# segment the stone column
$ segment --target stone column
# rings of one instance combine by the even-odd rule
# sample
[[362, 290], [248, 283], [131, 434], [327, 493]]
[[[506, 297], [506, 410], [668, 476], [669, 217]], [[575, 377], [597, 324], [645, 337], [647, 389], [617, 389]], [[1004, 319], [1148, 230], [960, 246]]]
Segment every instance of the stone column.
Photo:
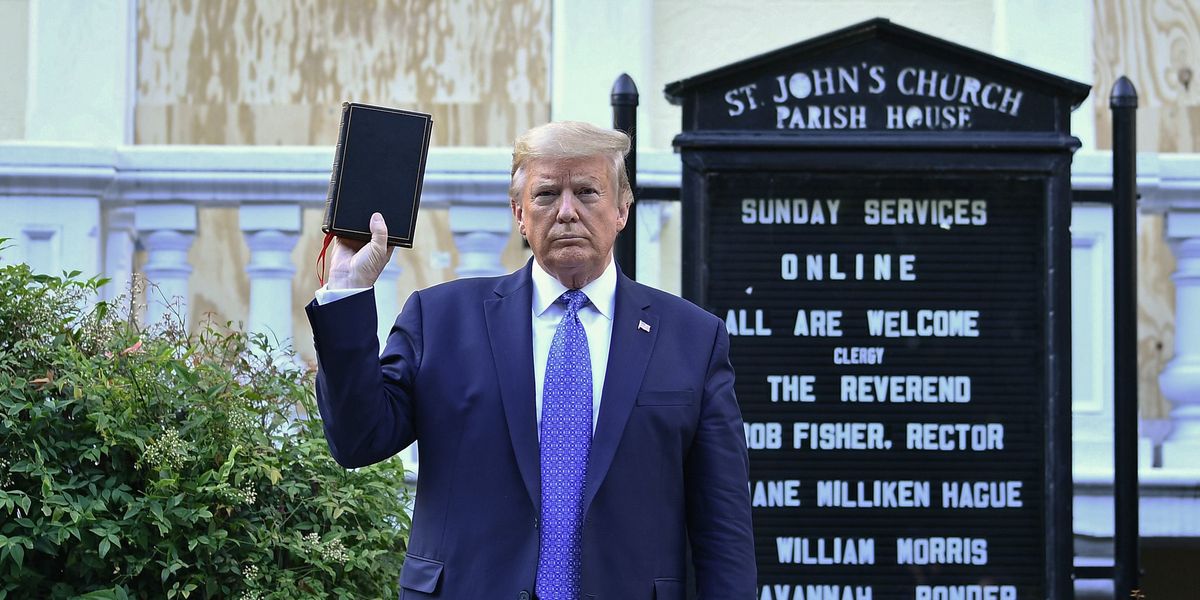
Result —
[[275, 342], [289, 341], [293, 337], [292, 324], [292, 280], [296, 269], [292, 263], [291, 255], [299, 236], [301, 221], [301, 211], [298, 204], [245, 204], [239, 208], [239, 223], [250, 252], [250, 259], [246, 269], [250, 282], [250, 308], [247, 325], [247, 332], [265, 334]]
[[1171, 419], [1172, 431], [1163, 446], [1163, 467], [1193, 467], [1200, 454], [1200, 209], [1174, 209], [1166, 214], [1166, 234], [1177, 261], [1176, 271], [1172, 276], [1176, 289], [1174, 356], [1160, 376], [1159, 381], [1164, 397], [1172, 404]]
[[473, 204], [459, 205], [452, 204], [449, 209], [450, 227], [458, 253], [458, 266], [455, 272], [458, 277], [491, 276], [504, 274], [506, 270], [501, 263], [500, 258], [509, 237], [512, 226], [512, 213], [508, 204], [495, 203], [486, 205]]
[[152, 325], [167, 317], [178, 321], [183, 327], [187, 327], [188, 280], [193, 268], [188, 261], [188, 253], [195, 236], [197, 220], [195, 205], [182, 203], [160, 203], [139, 205], [135, 208], [134, 219], [139, 241], [147, 253], [147, 262], [142, 269], [147, 279], [145, 324]]
[[378, 321], [377, 332], [380, 343], [380, 351], [382, 352], [388, 335], [400, 310], [399, 287], [399, 278], [402, 273], [402, 268], [397, 261], [396, 253], [406, 249], [397, 249], [382, 272], [374, 287]]
[[104, 257], [103, 272], [110, 280], [101, 290], [102, 299], [111, 301], [129, 290], [133, 272], [132, 263], [136, 247], [135, 211], [130, 207], [118, 207], [108, 210], [105, 219]]
[[656, 288], [662, 289], [662, 268], [663, 260], [661, 244], [661, 234], [668, 217], [662, 201], [649, 200], [635, 202], [633, 208], [637, 213], [636, 223], [637, 227], [637, 274], [639, 282]]

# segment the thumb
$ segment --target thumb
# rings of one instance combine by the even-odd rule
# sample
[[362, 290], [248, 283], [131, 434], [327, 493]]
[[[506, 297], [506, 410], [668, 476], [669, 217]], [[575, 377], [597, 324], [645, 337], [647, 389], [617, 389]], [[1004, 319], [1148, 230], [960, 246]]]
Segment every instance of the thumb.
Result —
[[372, 214], [370, 222], [371, 240], [371, 244], [377, 244], [384, 247], [387, 247], [388, 232], [386, 223], [381, 213], [377, 212]]

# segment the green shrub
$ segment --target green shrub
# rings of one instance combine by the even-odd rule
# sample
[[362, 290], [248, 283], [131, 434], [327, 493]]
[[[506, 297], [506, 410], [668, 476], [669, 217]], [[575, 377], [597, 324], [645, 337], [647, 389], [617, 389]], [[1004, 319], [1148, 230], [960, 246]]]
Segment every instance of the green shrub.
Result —
[[0, 598], [393, 598], [409, 522], [409, 497], [398, 458], [357, 471], [346, 471], [331, 459], [316, 415], [311, 374], [285, 359], [286, 350], [271, 347], [265, 339], [209, 326], [199, 335], [187, 336], [177, 322], [143, 330], [133, 324], [126, 301], [92, 303], [101, 280], [39, 275], [20, 264], [0, 267]]

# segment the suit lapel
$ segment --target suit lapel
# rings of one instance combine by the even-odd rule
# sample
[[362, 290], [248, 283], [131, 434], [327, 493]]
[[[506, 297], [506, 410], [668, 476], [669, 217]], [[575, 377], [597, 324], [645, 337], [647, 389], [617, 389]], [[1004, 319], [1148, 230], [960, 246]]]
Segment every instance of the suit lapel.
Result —
[[[609, 355], [596, 431], [593, 436], [588, 465], [584, 501], [585, 514], [612, 462], [637, 396], [658, 331], [658, 316], [649, 311], [650, 302], [637, 284], [618, 272], [618, 279]], [[649, 327], [641, 327], [643, 323]]]
[[538, 437], [536, 429], [534, 374], [532, 354], [532, 284], [530, 278], [530, 263], [523, 270], [502, 280], [495, 290], [496, 298], [485, 301], [485, 312], [489, 339], [497, 373], [506, 420], [518, 467], [535, 509], [540, 511], [540, 483]]

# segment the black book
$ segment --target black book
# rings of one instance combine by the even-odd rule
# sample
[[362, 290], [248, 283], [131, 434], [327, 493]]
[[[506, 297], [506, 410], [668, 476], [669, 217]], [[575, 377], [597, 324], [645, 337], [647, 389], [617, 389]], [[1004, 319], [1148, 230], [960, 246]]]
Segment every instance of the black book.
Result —
[[372, 212], [381, 212], [388, 226], [388, 245], [412, 248], [413, 239], [432, 127], [431, 115], [422, 113], [355, 103], [343, 103], [339, 135], [335, 153], [322, 231], [341, 237], [365, 241], [370, 239], [369, 223]]

